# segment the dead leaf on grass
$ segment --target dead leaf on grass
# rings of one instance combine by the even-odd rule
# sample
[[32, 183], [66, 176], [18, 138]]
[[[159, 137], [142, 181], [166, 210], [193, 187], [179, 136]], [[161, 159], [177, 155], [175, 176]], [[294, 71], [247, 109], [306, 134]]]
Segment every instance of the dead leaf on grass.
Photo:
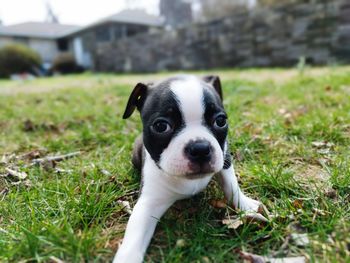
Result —
[[237, 229], [242, 225], [244, 224], [242, 220], [239, 218], [226, 218], [222, 220], [222, 223], [227, 226], [228, 229]]
[[289, 126], [290, 125], [299, 117], [306, 114], [308, 111], [307, 107], [303, 105], [301, 105], [296, 108], [297, 109], [289, 110], [288, 110], [284, 108], [279, 109], [278, 112], [284, 119], [285, 121], [285, 125]]
[[330, 152], [334, 147], [334, 143], [323, 141], [315, 141], [311, 143], [312, 146], [317, 149], [317, 152], [323, 155], [328, 155]]
[[67, 125], [68, 124], [63, 123], [59, 124], [55, 124], [51, 122], [45, 122], [38, 124], [34, 123], [32, 120], [28, 119], [23, 122], [23, 131], [27, 132], [31, 132], [41, 129], [45, 131], [48, 131], [62, 133], [66, 129]]
[[10, 176], [17, 180], [23, 180], [28, 177], [27, 173], [14, 170], [13, 170], [9, 168], [5, 168], [5, 170], [8, 174], [8, 176]]
[[332, 87], [329, 85], [325, 87], [325, 91], [329, 91], [328, 92], [332, 90]]
[[112, 249], [113, 251], [117, 251], [121, 245], [123, 240], [123, 238], [117, 238], [107, 241], [105, 245], [103, 246], [106, 248]]
[[292, 233], [291, 236], [291, 238], [296, 245], [300, 247], [305, 247], [309, 245], [310, 243], [310, 241], [308, 237], [308, 234], [304, 233]]
[[3, 200], [8, 193], [9, 193], [9, 189], [6, 187], [0, 190], [0, 201], [4, 201]]
[[178, 239], [176, 242], [176, 247], [181, 248], [185, 247], [186, 245], [186, 241], [183, 239]]
[[48, 262], [53, 263], [64, 263], [66, 262], [54, 256], [50, 256], [50, 261]]
[[29, 152], [23, 154], [18, 157], [19, 159], [31, 161], [34, 159], [40, 158], [40, 157], [44, 155], [46, 151], [44, 150], [34, 149], [36, 150], [33, 150]]
[[12, 153], [13, 154], [4, 154], [1, 159], [0, 162], [0, 164], [5, 165], [9, 164], [10, 163], [14, 160], [16, 159], [16, 155]]
[[25, 132], [29, 132], [33, 131], [37, 129], [37, 126], [29, 119], [28, 119], [24, 121], [23, 124], [23, 129]]
[[130, 203], [131, 202], [127, 201], [118, 200], [117, 203], [122, 206], [122, 209], [130, 215], [132, 214], [132, 210], [130, 204]]
[[100, 169], [100, 171], [103, 175], [108, 176], [108, 177], [112, 175], [110, 172], [104, 169]]
[[54, 171], [59, 174], [70, 174], [74, 171], [69, 169], [67, 170], [59, 168], [55, 168], [55, 170]]
[[244, 214], [244, 218], [248, 221], [247, 222], [266, 223], [270, 222], [269, 221], [267, 218], [260, 213], [258, 212], [249, 211]]
[[295, 199], [292, 204], [294, 208], [299, 209], [300, 209], [304, 206], [303, 205], [304, 200], [299, 199]]
[[224, 199], [219, 200], [211, 199], [209, 202], [210, 205], [215, 208], [222, 209], [222, 208], [226, 208], [227, 204], [227, 201]]
[[222, 223], [227, 226], [228, 229], [235, 229], [239, 228], [242, 224], [256, 223], [260, 226], [264, 225], [269, 222], [269, 219], [268, 219], [263, 215], [265, 215], [269, 218], [270, 218], [269, 212], [267, 210], [265, 206], [261, 205], [258, 210], [257, 212], [249, 211], [244, 212], [242, 215], [234, 217], [230, 216], [227, 217], [222, 220]]
[[274, 257], [272, 257], [262, 256], [246, 252], [240, 251], [240, 255], [242, 258], [250, 263], [304, 263], [306, 262], [306, 258], [302, 256], [296, 257], [272, 258]]

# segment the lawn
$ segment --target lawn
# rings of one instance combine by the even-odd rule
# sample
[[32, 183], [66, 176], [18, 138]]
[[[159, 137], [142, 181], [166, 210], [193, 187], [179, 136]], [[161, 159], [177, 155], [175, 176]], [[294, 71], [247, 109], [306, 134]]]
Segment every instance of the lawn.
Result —
[[[218, 74], [222, 76], [224, 88], [224, 103], [229, 115], [231, 149], [241, 186], [248, 195], [263, 202], [271, 214], [269, 223], [246, 222], [231, 229], [221, 221], [226, 217], [236, 218], [242, 216], [230, 208], [216, 205], [224, 197], [214, 180], [206, 191], [189, 200], [177, 203], [161, 220], [146, 256], [146, 262], [228, 262], [241, 261], [239, 251], [275, 257], [303, 256], [310, 262], [350, 262], [350, 67], [330, 67], [330, 68], [280, 69], [221, 70], [196, 74]], [[133, 207], [138, 195], [140, 176], [131, 166], [130, 158], [133, 141], [141, 130], [138, 114], [126, 121], [121, 118], [129, 94], [135, 82], [164, 77], [170, 73], [156, 75], [107, 75], [90, 74], [34, 80], [27, 82], [0, 81], [0, 262], [62, 262], [103, 262], [111, 260], [122, 237], [129, 215], [119, 201], [128, 201]], [[40, 164], [33, 164], [35, 159], [76, 152], [80, 154], [60, 161], [43, 160]], [[23, 179], [8, 175], [8, 169], [26, 173]], [[304, 237], [302, 242], [294, 236]]]

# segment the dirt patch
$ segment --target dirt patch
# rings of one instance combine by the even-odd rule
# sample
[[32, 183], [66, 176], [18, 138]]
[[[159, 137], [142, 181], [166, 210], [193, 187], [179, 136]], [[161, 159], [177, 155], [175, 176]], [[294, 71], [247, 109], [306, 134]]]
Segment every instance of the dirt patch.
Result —
[[320, 166], [311, 164], [311, 165], [301, 165], [295, 168], [295, 175], [296, 173], [295, 179], [302, 181], [304, 184], [313, 189], [319, 188], [321, 186], [325, 191], [327, 190], [331, 190], [331, 185], [329, 181], [330, 177], [330, 175]]

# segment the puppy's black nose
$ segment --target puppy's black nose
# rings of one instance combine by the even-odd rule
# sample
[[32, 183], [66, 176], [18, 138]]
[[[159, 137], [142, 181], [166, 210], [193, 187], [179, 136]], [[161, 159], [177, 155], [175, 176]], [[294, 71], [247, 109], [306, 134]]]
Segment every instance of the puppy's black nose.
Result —
[[198, 141], [190, 142], [185, 148], [185, 153], [188, 158], [193, 162], [204, 163], [210, 161], [212, 152], [211, 146], [209, 142], [204, 140], [196, 140]]

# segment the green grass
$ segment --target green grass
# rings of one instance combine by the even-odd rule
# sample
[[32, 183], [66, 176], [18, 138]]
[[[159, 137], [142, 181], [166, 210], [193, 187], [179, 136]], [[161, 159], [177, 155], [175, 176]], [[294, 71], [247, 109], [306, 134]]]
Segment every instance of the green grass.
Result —
[[[226, 214], [236, 214], [230, 209], [219, 209], [211, 206], [209, 200], [224, 197], [214, 180], [205, 192], [186, 202], [180, 202], [165, 215], [158, 227], [146, 257], [147, 262], [231, 262], [239, 260], [238, 250], [277, 257], [302, 255], [311, 261], [336, 262], [350, 262], [350, 149], [350, 67], [335, 67], [320, 69], [305, 69], [302, 74], [295, 70], [224, 70], [215, 72], [223, 77], [225, 106], [229, 115], [231, 150], [234, 154], [236, 169], [239, 175], [242, 187], [247, 194], [262, 201], [274, 217], [266, 226], [255, 223], [246, 224], [235, 230], [231, 230], [221, 223]], [[18, 158], [6, 164], [0, 164], [0, 174], [4, 174], [7, 166], [14, 166], [28, 174], [28, 181], [15, 185], [8, 179], [0, 177], [0, 262], [36, 261], [41, 262], [54, 262], [55, 258], [70, 262], [104, 262], [112, 259], [129, 217], [118, 204], [117, 200], [126, 200], [135, 203], [139, 187], [140, 177], [129, 162], [133, 141], [142, 128], [137, 114], [127, 121], [121, 120], [122, 113], [133, 84], [140, 80], [168, 76], [168, 72], [157, 75], [102, 75], [86, 74], [78, 76], [59, 77], [24, 82], [0, 81], [0, 156], [14, 154], [18, 156], [38, 149], [41, 156], [63, 154], [81, 150], [80, 156], [57, 163], [57, 167], [66, 171], [58, 173], [51, 167], [29, 166], [30, 161]], [[299, 247], [287, 237], [294, 232], [307, 233], [311, 242], [307, 246]], [[186, 242], [184, 246], [175, 245], [180, 238]], [[325, 142], [317, 148], [312, 142]]]

